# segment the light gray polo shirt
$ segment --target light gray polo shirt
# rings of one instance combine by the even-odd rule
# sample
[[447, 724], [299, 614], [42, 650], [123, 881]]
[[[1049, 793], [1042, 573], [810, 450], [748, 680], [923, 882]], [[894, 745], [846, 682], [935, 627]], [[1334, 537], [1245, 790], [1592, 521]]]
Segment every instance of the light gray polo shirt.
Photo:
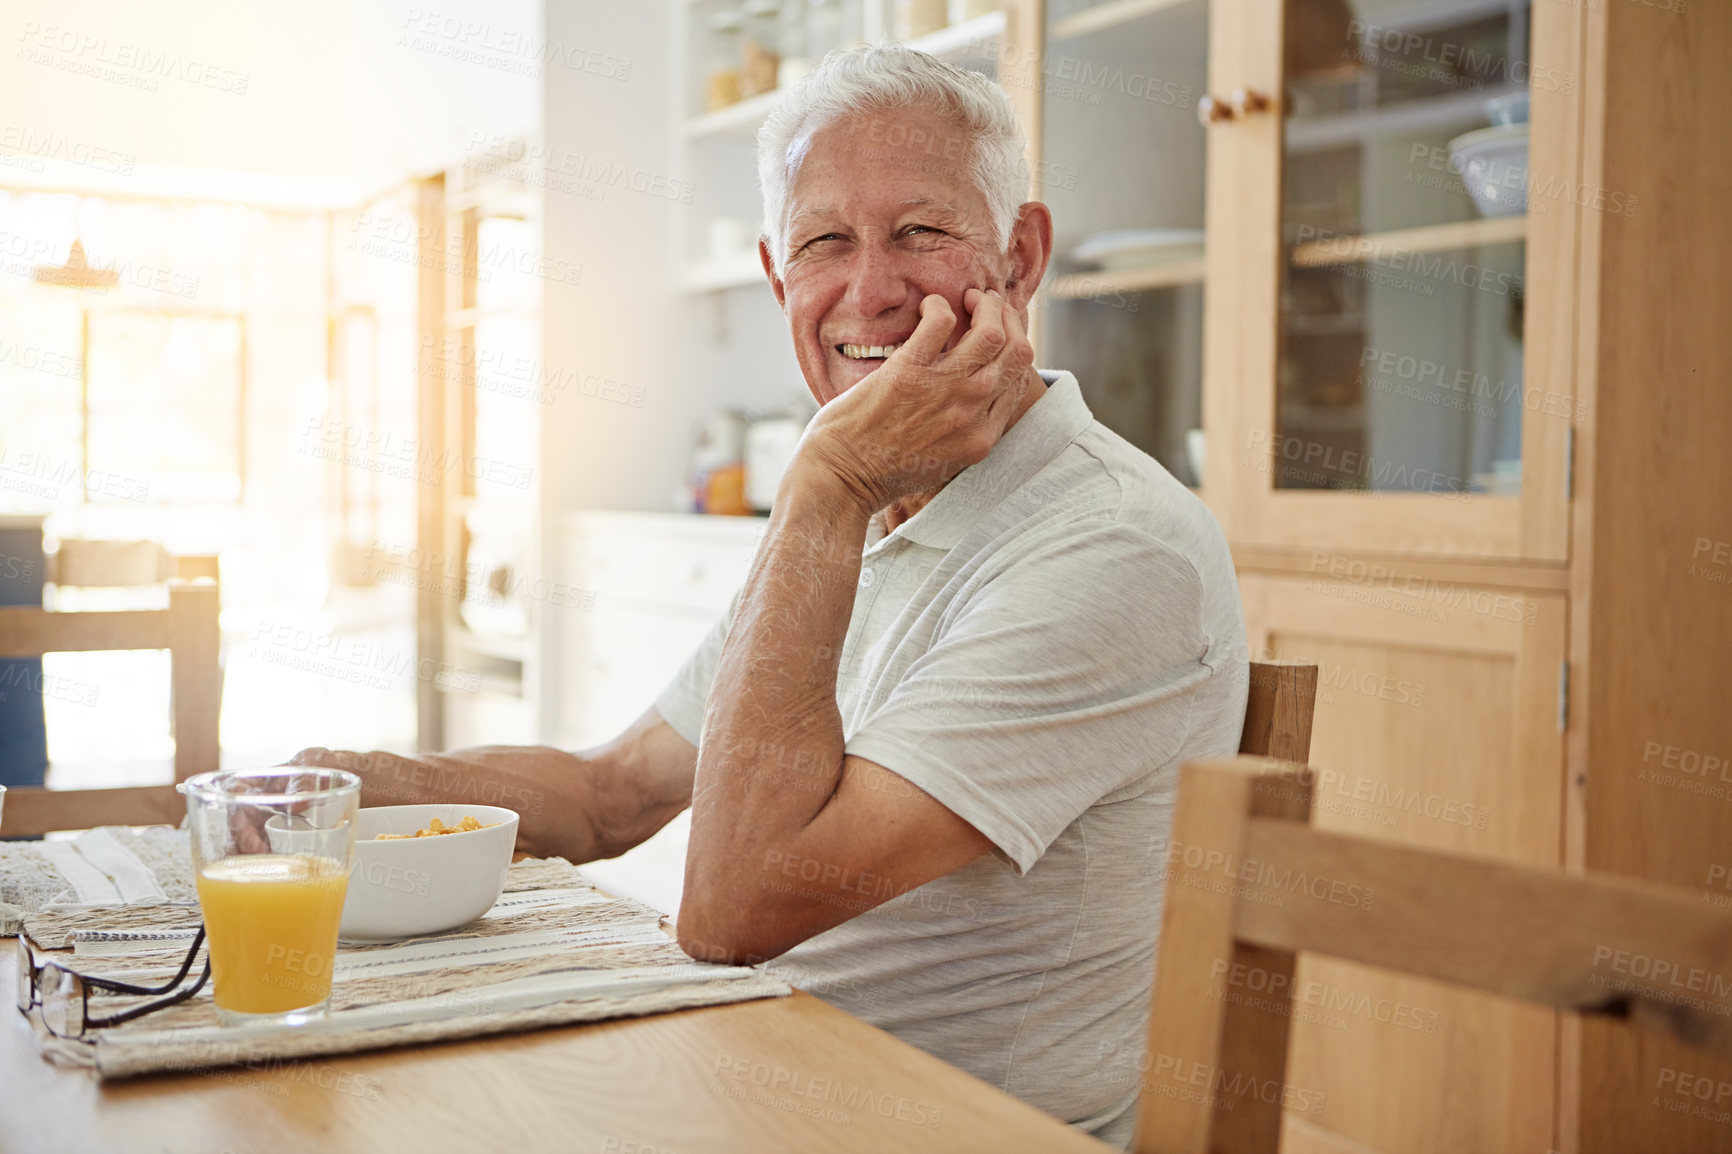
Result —
[[[993, 853], [814, 937], [767, 965], [771, 972], [990, 1083], [1122, 1147], [1131, 1134], [1165, 878], [1165, 854], [1179, 763], [1237, 751], [1249, 682], [1242, 613], [1228, 545], [1207, 507], [1160, 465], [1093, 419], [1072, 374], [1041, 372], [1048, 389], [981, 462], [959, 473], [924, 509], [886, 536], [882, 513], [872, 518], [836, 692], [849, 753], [877, 762], [920, 787], [992, 840]], [[697, 744], [731, 609], [656, 700], [657, 709], [676, 731]]]

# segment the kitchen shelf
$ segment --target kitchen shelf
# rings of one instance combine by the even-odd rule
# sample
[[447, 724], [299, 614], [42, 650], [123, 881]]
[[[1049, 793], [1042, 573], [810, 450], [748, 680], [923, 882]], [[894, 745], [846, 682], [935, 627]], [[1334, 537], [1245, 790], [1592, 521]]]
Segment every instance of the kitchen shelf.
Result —
[[764, 272], [755, 248], [744, 253], [729, 257], [689, 263], [682, 269], [679, 282], [682, 291], [689, 293], [709, 292], [756, 284], [768, 287]]
[[1002, 9], [943, 29], [907, 42], [908, 47], [924, 52], [954, 64], [966, 58], [974, 48], [976, 55], [995, 60], [997, 56], [998, 42], [1004, 32], [1004, 15]]
[[1397, 252], [1429, 252], [1513, 242], [1525, 239], [1528, 219], [1524, 216], [1486, 218], [1354, 236], [1337, 236], [1321, 241], [1293, 246], [1290, 263], [1297, 268], [1325, 267], [1386, 259]]
[[[908, 46], [952, 63], [959, 63], [972, 56], [995, 61], [1004, 28], [1004, 15], [1001, 9], [907, 42]], [[753, 133], [783, 93], [778, 89], [699, 116], [686, 122], [682, 131], [689, 138]]]
[[1049, 40], [1054, 42], [1071, 39], [1101, 31], [1152, 13], [1194, 2], [1199, 0], [1109, 0], [1105, 3], [1079, 11], [1053, 21], [1049, 30]]
[[1289, 115], [1284, 126], [1285, 145], [1289, 153], [1318, 151], [1366, 141], [1371, 138], [1396, 134], [1420, 135], [1459, 126], [1464, 130], [1484, 125], [1487, 119], [1485, 105], [1490, 99], [1527, 90], [1524, 85], [1506, 84], [1466, 93], [1453, 93], [1413, 99], [1382, 106], [1308, 116]]
[[1337, 314], [1302, 314], [1287, 312], [1282, 315], [1286, 333], [1290, 336], [1327, 336], [1360, 335], [1365, 330], [1367, 322], [1363, 314], [1357, 312]]
[[1299, 429], [1318, 433], [1363, 431], [1366, 427], [1367, 415], [1363, 404], [1339, 405], [1289, 401], [1282, 404], [1280, 410], [1282, 431], [1287, 434]]
[[691, 138], [738, 133], [754, 134], [758, 126], [783, 93], [779, 90], [761, 94], [687, 121], [684, 127], [685, 135]]
[[1108, 292], [1128, 292], [1198, 283], [1203, 281], [1206, 269], [1205, 257], [1196, 257], [1151, 266], [1069, 274], [1055, 278], [1047, 290], [1047, 296], [1062, 299], [1091, 299]]

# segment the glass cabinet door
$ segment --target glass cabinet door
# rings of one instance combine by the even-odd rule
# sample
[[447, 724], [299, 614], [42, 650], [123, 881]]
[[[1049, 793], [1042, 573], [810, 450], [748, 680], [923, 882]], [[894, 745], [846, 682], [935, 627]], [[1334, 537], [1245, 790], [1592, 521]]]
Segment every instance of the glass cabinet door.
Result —
[[1238, 397], [1230, 483], [1235, 537], [1248, 543], [1519, 559], [1564, 558], [1568, 440], [1573, 405], [1550, 304], [1568, 290], [1569, 228], [1575, 198], [1557, 195], [1572, 157], [1562, 143], [1575, 95], [1575, 73], [1556, 66], [1565, 48], [1527, 1], [1273, 0], [1282, 34], [1250, 44], [1235, 69], [1243, 76], [1276, 73], [1280, 83], [1244, 82], [1210, 97], [1222, 141], [1237, 140], [1241, 179], [1264, 186], [1239, 222], [1253, 230], [1276, 218], [1273, 267], [1241, 264], [1253, 290], [1237, 301], [1228, 322], [1239, 332]]
[[1195, 115], [1208, 67], [1208, 0], [1047, 0], [1039, 75], [1042, 151], [1036, 182], [1054, 217], [1054, 255], [1041, 300], [1040, 364], [1073, 371], [1094, 417], [1155, 458], [1187, 485], [1200, 485], [1202, 407], [1205, 132]]

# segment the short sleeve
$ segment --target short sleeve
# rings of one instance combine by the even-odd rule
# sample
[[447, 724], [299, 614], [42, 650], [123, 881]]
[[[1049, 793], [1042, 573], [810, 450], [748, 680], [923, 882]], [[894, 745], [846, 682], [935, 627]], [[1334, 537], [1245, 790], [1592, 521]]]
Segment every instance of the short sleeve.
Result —
[[657, 696], [653, 704], [664, 720], [678, 733], [694, 746], [699, 746], [708, 699], [722, 652], [742, 591], [737, 589], [727, 610]]
[[1202, 625], [1203, 591], [1196, 570], [1185, 556], [1140, 529], [1107, 520], [1072, 527], [996, 564], [979, 588], [952, 606], [928, 650], [915, 660], [880, 708], [860, 722], [845, 751], [884, 766], [921, 788], [987, 836], [1024, 873], [1065, 828], [1096, 802], [1149, 776], [1177, 755], [1188, 735], [1193, 701], [1213, 672], [1202, 660], [1210, 644]]

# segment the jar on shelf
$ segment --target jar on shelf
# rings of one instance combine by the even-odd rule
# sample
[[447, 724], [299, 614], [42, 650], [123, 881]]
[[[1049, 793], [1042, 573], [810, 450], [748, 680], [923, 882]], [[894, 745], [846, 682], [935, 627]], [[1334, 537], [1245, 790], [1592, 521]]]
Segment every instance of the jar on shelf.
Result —
[[781, 37], [779, 0], [746, 0], [745, 9], [741, 93], [747, 98], [772, 92], [777, 88]]
[[893, 28], [895, 39], [905, 42], [939, 31], [948, 25], [948, 0], [896, 0]]
[[743, 16], [738, 10], [723, 10], [713, 14], [709, 21], [709, 51], [706, 66], [706, 110], [713, 112], [737, 103], [743, 98]]

